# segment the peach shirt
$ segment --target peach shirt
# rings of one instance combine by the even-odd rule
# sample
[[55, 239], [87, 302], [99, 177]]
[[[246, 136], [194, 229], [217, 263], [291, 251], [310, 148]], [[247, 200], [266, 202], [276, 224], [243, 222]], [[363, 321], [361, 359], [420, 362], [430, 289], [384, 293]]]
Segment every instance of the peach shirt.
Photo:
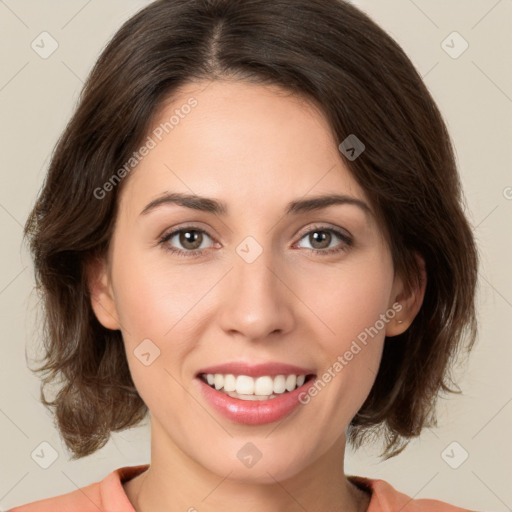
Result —
[[[127, 497], [122, 485], [126, 481], [138, 475], [147, 469], [149, 464], [123, 467], [110, 473], [102, 480], [66, 494], [33, 502], [13, 508], [6, 512], [136, 512]], [[351, 481], [358, 486], [371, 491], [371, 500], [367, 512], [472, 512], [440, 501], [428, 499], [413, 499], [397, 491], [384, 480], [367, 478], [356, 476], [347, 476]]]

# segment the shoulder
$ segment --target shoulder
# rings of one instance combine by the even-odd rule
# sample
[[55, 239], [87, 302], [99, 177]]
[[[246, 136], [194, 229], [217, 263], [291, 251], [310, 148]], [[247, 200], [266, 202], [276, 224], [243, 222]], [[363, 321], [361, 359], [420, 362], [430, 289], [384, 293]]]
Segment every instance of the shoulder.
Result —
[[10, 509], [6, 512], [99, 512], [97, 511], [107, 512], [123, 510], [123, 512], [135, 512], [123, 488], [123, 483], [148, 469], [149, 465], [121, 467], [113, 471], [100, 481], [91, 484], [68, 493], [53, 497], [36, 501]]
[[395, 512], [399, 510], [402, 512], [477, 512], [457, 507], [457, 506], [433, 499], [414, 499], [398, 491], [386, 481], [379, 479], [373, 479], [356, 476], [348, 476], [349, 480], [361, 488], [371, 492], [371, 499], [367, 512]]
[[84, 512], [94, 511], [98, 512], [98, 506], [101, 507], [99, 481], [88, 486], [69, 493], [32, 502], [8, 510], [8, 512]]

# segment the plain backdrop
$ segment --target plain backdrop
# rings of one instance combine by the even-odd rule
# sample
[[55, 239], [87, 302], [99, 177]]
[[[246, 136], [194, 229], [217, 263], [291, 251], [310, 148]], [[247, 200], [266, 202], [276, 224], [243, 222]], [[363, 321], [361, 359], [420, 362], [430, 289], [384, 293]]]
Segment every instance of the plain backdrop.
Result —
[[[385, 479], [401, 491], [415, 498], [432, 497], [472, 509], [503, 512], [512, 510], [512, 371], [512, 344], [509, 321], [512, 316], [512, 174], [511, 170], [512, 142], [512, 3], [508, 0], [391, 0], [359, 0], [354, 2], [395, 38], [415, 64], [439, 106], [453, 138], [468, 207], [468, 215], [474, 227], [481, 257], [478, 298], [479, 318], [479, 337], [471, 358], [457, 369], [462, 395], [452, 395], [439, 403], [439, 427], [427, 430], [400, 455], [382, 463], [377, 456], [379, 445], [347, 454], [346, 473]], [[32, 264], [22, 242], [22, 228], [43, 180], [54, 145], [74, 109], [85, 78], [105, 44], [125, 20], [149, 2], [140, 0], [0, 0], [0, 327], [0, 510], [38, 499], [65, 493], [99, 480], [118, 467], [150, 462], [148, 425], [116, 434], [101, 451], [72, 463], [49, 414], [39, 401], [39, 380], [28, 370], [25, 354], [32, 355], [40, 338], [37, 321]], [[46, 51], [51, 50], [52, 38], [59, 47], [45, 59], [31, 45], [47, 37]], [[36, 456], [43, 448], [56, 459], [45, 470]]]

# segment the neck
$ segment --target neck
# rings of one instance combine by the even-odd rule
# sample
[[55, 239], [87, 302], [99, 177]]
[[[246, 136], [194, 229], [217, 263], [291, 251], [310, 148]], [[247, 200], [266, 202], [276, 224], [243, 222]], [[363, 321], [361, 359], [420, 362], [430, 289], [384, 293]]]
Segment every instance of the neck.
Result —
[[[182, 451], [163, 432], [160, 425], [152, 417], [151, 428], [152, 436], [151, 465], [145, 472], [124, 484], [125, 491], [136, 512], [215, 512], [219, 510], [226, 512], [237, 512], [242, 508], [247, 512], [265, 511], [270, 512], [301, 512], [305, 510], [319, 512], [343, 511], [348, 512], [363, 512], [367, 510], [370, 497], [367, 493], [359, 489], [345, 477], [343, 467], [345, 436], [341, 437], [331, 450], [300, 471], [283, 479], [272, 475], [261, 466], [259, 475], [267, 475], [255, 479], [233, 478], [233, 471], [228, 471], [223, 476], [206, 468]], [[263, 458], [256, 464], [264, 462]]]

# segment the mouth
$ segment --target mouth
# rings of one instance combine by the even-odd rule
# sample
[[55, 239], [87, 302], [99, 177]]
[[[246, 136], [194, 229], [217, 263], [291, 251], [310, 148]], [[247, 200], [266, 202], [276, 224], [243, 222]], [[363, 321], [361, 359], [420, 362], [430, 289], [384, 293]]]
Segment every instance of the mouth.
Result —
[[256, 401], [271, 400], [292, 392], [304, 386], [309, 382], [316, 377], [316, 374], [297, 374], [263, 375], [256, 377], [240, 374], [200, 373], [196, 376], [211, 388], [232, 398], [248, 401]]
[[199, 390], [203, 399], [208, 405], [225, 418], [235, 423], [253, 426], [267, 424], [284, 419], [295, 411], [299, 414], [305, 414], [299, 406], [304, 403], [301, 397], [308, 394], [310, 387], [315, 386], [317, 378], [313, 369], [275, 361], [256, 364], [240, 360], [202, 368], [198, 370], [195, 376], [195, 382], [199, 384]]

